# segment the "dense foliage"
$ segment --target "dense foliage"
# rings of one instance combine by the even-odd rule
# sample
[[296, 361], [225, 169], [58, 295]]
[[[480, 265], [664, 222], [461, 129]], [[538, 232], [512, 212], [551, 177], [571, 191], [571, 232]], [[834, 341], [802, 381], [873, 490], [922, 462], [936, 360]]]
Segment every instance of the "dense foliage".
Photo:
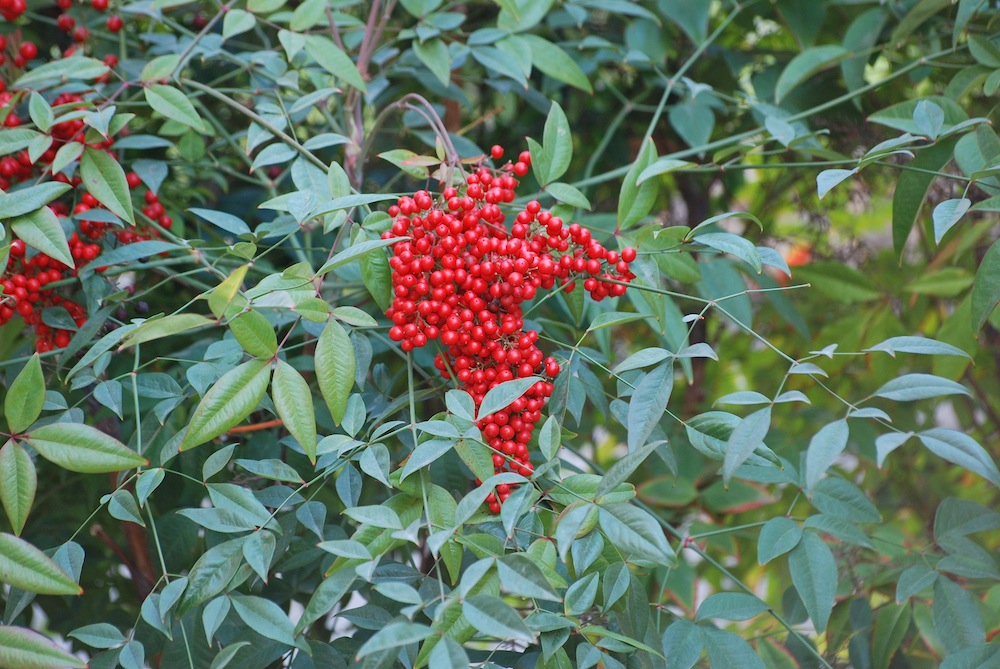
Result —
[[1000, 38], [990, 0], [720, 0], [234, 0], [0, 0], [0, 267], [0, 361], [5, 379], [0, 457], [0, 667], [512, 667], [1000, 667], [1000, 512], [1000, 310], [1000, 139], [991, 124], [1000, 78]]

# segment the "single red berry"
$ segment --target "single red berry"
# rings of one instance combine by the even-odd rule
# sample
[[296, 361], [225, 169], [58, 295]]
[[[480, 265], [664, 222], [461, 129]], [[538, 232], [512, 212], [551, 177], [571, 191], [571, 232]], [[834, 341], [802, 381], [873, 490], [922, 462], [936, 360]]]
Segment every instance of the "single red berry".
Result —
[[69, 10], [72, 4], [72, 0], [57, 0], [57, 6], [64, 11]]
[[38, 47], [32, 42], [27, 41], [22, 43], [19, 49], [19, 54], [25, 61], [29, 61], [38, 56]]
[[73, 31], [72, 36], [75, 42], [83, 42], [90, 38], [91, 33], [89, 29], [84, 26], [79, 26]]
[[627, 247], [621, 251], [620, 257], [624, 262], [629, 263], [635, 260], [637, 254], [636, 249], [631, 247]]
[[57, 20], [57, 26], [61, 31], [69, 33], [73, 30], [76, 24], [75, 19], [68, 14], [60, 14]]
[[108, 0], [91, 0], [91, 5], [93, 9], [103, 12], [103, 11], [107, 10], [109, 4]]
[[499, 160], [503, 157], [504, 151], [503, 147], [499, 145], [493, 145], [490, 152], [493, 159]]
[[113, 33], [119, 32], [123, 27], [123, 22], [122, 18], [118, 15], [113, 15], [108, 18], [107, 23], [107, 29]]

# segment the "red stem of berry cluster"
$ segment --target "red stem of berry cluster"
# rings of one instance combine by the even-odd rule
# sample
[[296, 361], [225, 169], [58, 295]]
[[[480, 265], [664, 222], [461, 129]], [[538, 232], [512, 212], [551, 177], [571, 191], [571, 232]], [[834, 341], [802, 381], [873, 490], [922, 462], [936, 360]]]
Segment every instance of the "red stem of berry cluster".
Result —
[[[609, 251], [578, 224], [567, 225], [533, 200], [515, 212], [508, 230], [506, 206], [514, 200], [519, 178], [528, 172], [531, 157], [527, 151], [498, 170], [482, 165], [458, 188], [448, 185], [437, 198], [425, 190], [402, 198], [388, 211], [395, 220], [383, 238], [408, 238], [395, 245], [390, 261], [394, 299], [386, 314], [393, 322], [388, 335], [407, 352], [437, 339], [444, 348], [434, 362], [445, 378], [453, 378], [472, 396], [478, 409], [490, 388], [515, 379], [533, 377], [541, 379], [507, 407], [477, 421], [493, 454], [494, 472], [512, 471], [528, 477], [533, 473], [528, 446], [560, 368], [555, 358], [545, 356], [537, 346], [538, 332], [524, 328], [522, 303], [534, 298], [538, 290], [559, 286], [570, 293], [581, 278], [585, 290], [596, 300], [623, 295], [627, 286], [606, 280], [628, 282], [634, 277], [628, 266], [635, 257], [635, 250]], [[511, 492], [511, 486], [501, 485], [485, 501], [494, 513]], [[503, 157], [503, 147], [495, 146], [490, 153], [496, 161]]]

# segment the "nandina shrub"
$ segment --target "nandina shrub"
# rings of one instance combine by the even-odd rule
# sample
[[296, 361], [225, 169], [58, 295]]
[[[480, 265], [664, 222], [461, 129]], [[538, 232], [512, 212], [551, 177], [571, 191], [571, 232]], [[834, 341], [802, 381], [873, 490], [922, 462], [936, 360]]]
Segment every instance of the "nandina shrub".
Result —
[[[242, 0], [236, 2], [0, 1], [0, 222], [0, 344], [5, 375], [0, 478], [1, 667], [515, 667], [947, 667], [988, 666], [997, 659], [996, 446], [999, 255], [993, 221], [1000, 142], [988, 122], [1000, 59], [985, 3], [884, 5], [639, 2]], [[891, 249], [869, 238], [891, 218]]]

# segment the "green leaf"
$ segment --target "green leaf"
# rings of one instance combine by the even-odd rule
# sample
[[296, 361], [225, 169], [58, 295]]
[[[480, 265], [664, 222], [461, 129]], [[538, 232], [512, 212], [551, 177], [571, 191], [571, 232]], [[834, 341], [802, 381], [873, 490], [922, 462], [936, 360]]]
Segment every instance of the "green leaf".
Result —
[[803, 534], [801, 526], [787, 517], [778, 516], [768, 520], [762, 527], [758, 539], [758, 564], [762, 565], [766, 564], [775, 558], [794, 549], [799, 543]]
[[651, 178], [665, 174], [693, 165], [692, 163], [682, 160], [668, 158], [664, 157], [658, 159], [643, 170], [638, 176], [635, 183], [638, 185]]
[[393, 509], [386, 506], [372, 505], [367, 506], [358, 506], [345, 509], [344, 514], [359, 523], [373, 527], [396, 530], [401, 530], [403, 527], [400, 517]]
[[606, 504], [599, 507], [599, 524], [607, 539], [624, 552], [653, 562], [658, 565], [671, 567], [676, 565], [677, 559], [665, 537], [662, 529], [648, 512], [628, 504]]
[[970, 392], [962, 385], [948, 379], [928, 374], [906, 374], [891, 380], [878, 389], [873, 395], [896, 401], [911, 401], [958, 394], [971, 396]]
[[51, 107], [42, 95], [36, 92], [32, 92], [29, 101], [29, 113], [30, 117], [37, 127], [44, 132], [48, 132], [54, 120], [54, 116]]
[[101, 649], [112, 648], [122, 644], [126, 641], [119, 629], [108, 623], [96, 623], [77, 628], [70, 632], [67, 636], [74, 638], [91, 647]]
[[228, 645], [216, 655], [211, 664], [209, 669], [224, 669], [229, 666], [231, 662], [242, 648], [252, 645], [247, 641], [239, 641]]
[[925, 202], [931, 186], [935, 179], [935, 173], [941, 171], [951, 159], [954, 151], [956, 140], [952, 139], [921, 150], [910, 164], [913, 169], [901, 172], [897, 178], [897, 183], [893, 196], [893, 245], [897, 258], [901, 256], [905, 244]]
[[594, 496], [599, 499], [616, 488], [620, 484], [626, 482], [629, 476], [641, 466], [645, 461], [663, 442], [654, 442], [646, 443], [620, 459], [606, 471]]
[[827, 169], [820, 172], [816, 177], [818, 196], [821, 199], [835, 187], [847, 179], [858, 173], [858, 169], [838, 169]]
[[694, 624], [690, 621], [685, 619], [679, 619], [666, 629], [662, 637], [662, 645], [663, 655], [669, 659], [669, 669], [691, 669], [699, 660], [704, 648], [704, 643], [702, 631], [703, 627]]
[[285, 427], [299, 443], [311, 461], [315, 463], [317, 442], [316, 425], [311, 392], [308, 384], [299, 372], [286, 362], [278, 358], [272, 381], [272, 394], [276, 410]]
[[573, 147], [572, 135], [566, 115], [557, 102], [553, 101], [550, 107], [543, 130], [543, 149], [549, 168], [544, 176], [543, 186], [558, 179], [566, 172], [572, 159]]
[[353, 61], [329, 38], [318, 35], [307, 35], [305, 49], [321, 68], [322, 68], [344, 83], [354, 87], [363, 92], [367, 92], [365, 82]]
[[122, 471], [149, 464], [147, 460], [118, 441], [94, 427], [77, 423], [53, 423], [34, 429], [25, 436], [25, 441], [35, 449], [42, 457], [67, 470], [82, 473], [104, 473]]
[[512, 553], [504, 556], [497, 563], [497, 572], [505, 588], [511, 593], [524, 597], [558, 602], [563, 600], [553, 589], [538, 566], [529, 558], [521, 554]]
[[192, 128], [201, 133], [207, 133], [208, 129], [193, 105], [186, 95], [177, 88], [163, 84], [154, 84], [144, 88], [145, 99], [152, 109], [166, 118]]
[[526, 643], [533, 643], [535, 639], [534, 635], [514, 609], [498, 598], [490, 595], [474, 595], [464, 600], [462, 607], [462, 613], [469, 623], [478, 631], [487, 637], [520, 641]]
[[316, 276], [321, 276], [339, 267], [350, 263], [365, 255], [373, 252], [408, 238], [393, 238], [387, 239], [369, 240], [357, 243], [339, 252], [332, 258], [328, 261], [316, 272]]
[[229, 321], [228, 325], [236, 339], [244, 349], [251, 355], [258, 358], [269, 359], [276, 355], [278, 349], [277, 338], [273, 327], [266, 317], [256, 310], [248, 310]]
[[757, 449], [764, 445], [764, 438], [769, 431], [771, 418], [771, 407], [768, 406], [749, 415], [738, 424], [733, 430], [727, 441], [725, 456], [723, 462], [723, 479], [727, 485], [733, 474]]
[[250, 234], [251, 230], [247, 223], [240, 218], [231, 214], [219, 211], [199, 208], [189, 208], [188, 212], [206, 220], [221, 229], [232, 234], [237, 235]]
[[392, 284], [392, 274], [387, 255], [382, 252], [373, 252], [361, 256], [360, 261], [361, 275], [366, 288], [375, 300], [381, 311], [387, 311], [393, 301]]
[[567, 204], [571, 206], [588, 210], [592, 208], [591, 204], [584, 194], [576, 188], [568, 184], [560, 182], [553, 182], [545, 186], [544, 190], [559, 202]]
[[794, 57], [783, 70], [775, 86], [775, 100], [778, 104], [790, 91], [822, 70], [830, 67], [849, 55], [845, 49], [838, 45], [827, 45], [808, 48]]
[[924, 564], [915, 564], [902, 572], [897, 580], [896, 599], [897, 604], [901, 603], [934, 584], [937, 580], [939, 576], [937, 571]]
[[529, 377], [516, 379], [499, 384], [487, 392], [479, 408], [476, 421], [481, 420], [505, 408], [522, 396], [536, 383], [543, 380], [539, 377], [533, 376]]
[[64, 83], [68, 80], [90, 80], [99, 78], [110, 71], [109, 67], [100, 60], [79, 55], [75, 55], [69, 58], [62, 58], [31, 68], [27, 71], [13, 83], [8, 83], [9, 90], [40, 90], [56, 84]]
[[803, 534], [800, 542], [789, 554], [789, 569], [793, 583], [817, 631], [823, 632], [826, 628], [835, 599], [838, 579], [836, 562], [828, 546], [815, 534], [808, 532]]
[[974, 439], [963, 432], [942, 428], [933, 428], [916, 434], [920, 441], [932, 452], [944, 459], [967, 469], [981, 476], [1000, 488], [1000, 472], [989, 453]]
[[454, 448], [455, 444], [455, 440], [445, 439], [434, 439], [418, 444], [408, 458], [400, 476], [401, 481], [418, 470], [429, 465]]
[[645, 375], [636, 388], [630, 400], [627, 418], [628, 448], [633, 451], [644, 445], [658, 424], [666, 409], [672, 391], [674, 371], [672, 361], [658, 366]]
[[599, 573], [592, 572], [572, 584], [566, 591], [564, 605], [567, 616], [581, 616], [591, 609], [595, 601], [599, 583]]
[[446, 88], [450, 85], [451, 73], [451, 64], [448, 46], [440, 38], [434, 38], [423, 42], [415, 40], [412, 45], [413, 52], [417, 57]]
[[186, 450], [216, 438], [238, 424], [254, 411], [264, 398], [270, 378], [270, 362], [265, 360], [251, 360], [226, 373], [211, 387], [202, 399], [191, 418], [180, 450]]
[[35, 422], [41, 413], [45, 400], [45, 382], [38, 353], [30, 357], [28, 361], [14, 380], [10, 385], [4, 398], [4, 414], [11, 432], [15, 434], [22, 432]]
[[934, 209], [932, 214], [935, 242], [939, 244], [946, 233], [957, 223], [958, 223], [971, 206], [971, 201], [967, 198], [960, 198], [958, 199], [951, 199], [940, 202]]
[[1000, 301], [1000, 240], [993, 243], [987, 251], [976, 273], [971, 299], [972, 311], [972, 323], [974, 332], [978, 334]]
[[274, 533], [263, 529], [261, 529], [251, 534], [243, 546], [243, 554], [246, 561], [254, 570], [264, 583], [268, 582], [268, 572], [276, 547], [276, 538]]
[[897, 336], [885, 340], [865, 350], [866, 351], [884, 351], [895, 357], [895, 353], [899, 352], [928, 355], [941, 355], [963, 357], [971, 359], [968, 353], [950, 344], [926, 337], [910, 336]]
[[721, 592], [710, 595], [700, 604], [697, 611], [696, 620], [701, 621], [711, 619], [720, 619], [732, 621], [740, 621], [749, 620], [766, 611], [770, 608], [766, 603], [759, 598], [751, 594], [732, 592]]
[[848, 520], [860, 522], [877, 522], [881, 520], [881, 516], [878, 510], [861, 490], [849, 481], [834, 477], [827, 477], [816, 484], [812, 493], [811, 500], [814, 506], [822, 512], [831, 514]]
[[134, 523], [145, 528], [145, 523], [142, 518], [137, 503], [132, 495], [128, 490], [120, 489], [113, 492], [108, 503], [108, 509], [111, 516], [117, 519]]
[[292, 646], [296, 644], [294, 637], [294, 626], [285, 611], [272, 601], [261, 597], [241, 595], [233, 595], [231, 599], [233, 608], [243, 621], [260, 635], [286, 645]]
[[46, 181], [46, 182], [20, 189], [10, 193], [0, 193], [0, 219], [5, 220], [30, 213], [43, 207], [65, 193], [70, 189], [70, 185], [57, 181]]
[[419, 642], [429, 637], [435, 633], [433, 629], [425, 625], [404, 621], [394, 621], [386, 625], [360, 647], [356, 657], [361, 658], [376, 652], [388, 650]]
[[30, 629], [5, 625], [0, 627], [0, 667], [15, 669], [64, 669], [69, 666], [78, 669], [86, 669], [87, 663], [68, 653], [48, 638]]
[[11, 439], [0, 450], [0, 499], [15, 534], [20, 536], [33, 503], [37, 487], [37, 474], [30, 456], [17, 442]]
[[356, 578], [354, 570], [348, 568], [335, 572], [320, 582], [310, 598], [295, 629], [297, 635], [314, 622], [324, 616], [337, 605], [337, 604], [350, 589]]
[[805, 467], [805, 486], [808, 491], [815, 485], [827, 470], [836, 460], [846, 447], [849, 434], [849, 429], [846, 420], [839, 420], [826, 425], [813, 436], [807, 449]]
[[84, 149], [80, 163], [80, 173], [85, 187], [98, 201], [119, 217], [131, 223], [135, 222], [130, 192], [124, 171], [120, 164], [106, 152], [88, 146]]
[[934, 597], [932, 605], [933, 622], [941, 643], [947, 651], [953, 652], [985, 643], [985, 630], [977, 603], [970, 592], [951, 580], [943, 577], [937, 579], [934, 585]]
[[121, 345], [122, 349], [207, 326], [217, 325], [216, 321], [203, 315], [191, 313], [180, 313], [145, 321], [126, 335]]
[[8, 220], [12, 231], [27, 244], [66, 265], [73, 268], [77, 262], [72, 258], [65, 233], [55, 213], [46, 205], [34, 211]]
[[575, 60], [560, 47], [545, 39], [536, 35], [528, 34], [522, 36], [530, 46], [533, 66], [552, 78], [589, 93], [593, 93], [593, 89], [589, 80]]
[[343, 419], [351, 390], [355, 384], [356, 362], [355, 352], [349, 337], [343, 327], [336, 320], [331, 319], [320, 336], [315, 351], [315, 363], [317, 380], [323, 397], [331, 414], [338, 426]]
[[0, 533], [0, 582], [25, 591], [39, 594], [60, 595], [82, 595], [83, 589], [59, 565], [31, 544], [10, 534]]
[[766, 669], [764, 663], [746, 640], [735, 633], [706, 626], [703, 633], [704, 641], [711, 667], [730, 667], [742, 669]]
[[[914, 113], [919, 103], [927, 101], [932, 102], [944, 112], [944, 123], [943, 130], [947, 131], [950, 127], [968, 120], [968, 114], [955, 101], [943, 96], [927, 96], [920, 98], [907, 100], [890, 106], [870, 115], [868, 121], [917, 135], [922, 135], [920, 125], [914, 119]], [[937, 147], [942, 147], [946, 144], [938, 144]], [[927, 149], [921, 153], [931, 150]]]
[[735, 234], [722, 232], [716, 233], [709, 232], [694, 236], [692, 240], [721, 252], [735, 256], [750, 265], [757, 274], [762, 272], [762, 263], [759, 252], [752, 242]]
[[618, 229], [625, 230], [631, 228], [648, 214], [655, 203], [657, 192], [657, 184], [653, 181], [645, 181], [638, 183], [640, 176], [653, 164], [657, 157], [655, 145], [649, 139], [639, 153], [624, 179], [619, 193], [618, 210]]

